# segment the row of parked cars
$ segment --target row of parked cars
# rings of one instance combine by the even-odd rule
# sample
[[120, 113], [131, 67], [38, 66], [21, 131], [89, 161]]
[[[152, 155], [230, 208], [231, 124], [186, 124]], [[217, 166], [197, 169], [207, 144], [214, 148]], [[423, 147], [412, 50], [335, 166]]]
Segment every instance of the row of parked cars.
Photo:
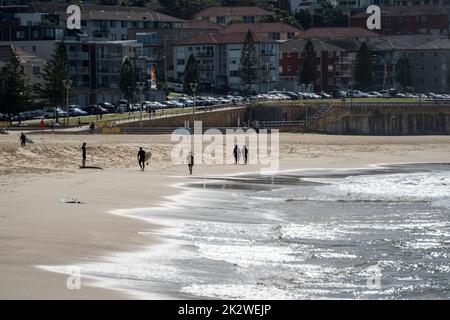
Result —
[[444, 100], [450, 100], [450, 94], [438, 94], [430, 92], [426, 93], [401, 93], [394, 89], [388, 90], [364, 92], [359, 90], [341, 90], [338, 92], [334, 92], [331, 94], [324, 92], [319, 93], [303, 92], [273, 91], [263, 94], [252, 96], [255, 100], [269, 101], [284, 100], [292, 100], [315, 99], [350, 98], [406, 98], [415, 99]]

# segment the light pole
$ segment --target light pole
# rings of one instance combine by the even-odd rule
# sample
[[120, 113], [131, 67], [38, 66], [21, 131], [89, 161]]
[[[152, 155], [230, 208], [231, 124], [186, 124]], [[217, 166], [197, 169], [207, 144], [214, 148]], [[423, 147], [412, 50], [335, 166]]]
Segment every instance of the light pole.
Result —
[[142, 112], [143, 98], [143, 90], [145, 86], [145, 82], [139, 81], [141, 82], [137, 82], [137, 88], [139, 89], [140, 95], [140, 126], [143, 127], [143, 116]]
[[69, 123], [69, 89], [70, 89], [72, 85], [72, 81], [68, 80], [63, 80], [63, 84], [66, 89], [66, 124], [68, 127]]
[[193, 96], [193, 103], [194, 101], [193, 108], [193, 124], [194, 126], [195, 116], [196, 99], [196, 92], [198, 88], [198, 83], [189, 83], [189, 85], [191, 89]]

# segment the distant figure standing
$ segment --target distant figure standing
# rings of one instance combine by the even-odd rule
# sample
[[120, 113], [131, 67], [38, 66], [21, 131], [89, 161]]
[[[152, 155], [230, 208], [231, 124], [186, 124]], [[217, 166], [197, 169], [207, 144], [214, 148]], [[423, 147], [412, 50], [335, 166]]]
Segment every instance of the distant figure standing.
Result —
[[245, 147], [244, 145], [243, 150], [244, 160], [244, 164], [247, 165], [248, 163], [248, 157], [249, 151], [246, 145]]
[[140, 149], [137, 156], [139, 164], [140, 167], [143, 172], [145, 171], [146, 152], [142, 149], [144, 148], [140, 148]]
[[85, 168], [86, 167], [86, 163], [87, 153], [86, 143], [83, 143], [82, 148], [82, 168]]
[[194, 158], [194, 156], [192, 152], [191, 151], [187, 159], [188, 167], [188, 168], [191, 176], [193, 174]]
[[95, 129], [95, 124], [93, 121], [90, 126], [91, 134], [93, 134]]
[[54, 121], [52, 120], [50, 125], [52, 133], [54, 133]]
[[240, 164], [241, 162], [241, 158], [243, 154], [242, 153], [242, 149], [238, 147], [237, 148], [237, 156], [238, 160], [237, 163]]
[[42, 132], [44, 132], [45, 127], [45, 123], [43, 117], [40, 122], [40, 126], [39, 124], [40, 130]]
[[26, 144], [26, 137], [24, 133], [22, 132], [20, 136], [21, 147], [22, 146], [23, 148]]
[[238, 152], [239, 148], [237, 144], [234, 149], [233, 153], [235, 160], [235, 164], [238, 164], [238, 156], [239, 150]]
[[81, 122], [81, 118], [78, 118], [78, 128], [81, 128], [82, 127]]

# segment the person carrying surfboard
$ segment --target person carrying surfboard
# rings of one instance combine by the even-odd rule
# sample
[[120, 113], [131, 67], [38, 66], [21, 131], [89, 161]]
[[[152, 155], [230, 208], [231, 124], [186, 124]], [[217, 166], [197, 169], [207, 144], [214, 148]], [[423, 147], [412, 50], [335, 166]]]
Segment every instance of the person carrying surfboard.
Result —
[[27, 139], [24, 133], [22, 132], [20, 136], [21, 147], [22, 146], [23, 148], [26, 144], [26, 141]]
[[145, 171], [145, 163], [147, 159], [146, 158], [146, 152], [142, 149], [144, 148], [140, 148], [140, 149], [137, 156], [140, 168], [141, 168], [141, 171]]

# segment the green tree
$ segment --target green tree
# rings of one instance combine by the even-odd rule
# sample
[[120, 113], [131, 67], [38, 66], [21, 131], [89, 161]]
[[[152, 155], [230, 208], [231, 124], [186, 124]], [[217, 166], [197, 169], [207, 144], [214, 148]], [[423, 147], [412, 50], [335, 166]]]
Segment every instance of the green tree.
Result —
[[50, 59], [43, 68], [40, 76], [43, 80], [42, 83], [36, 85], [35, 89], [39, 97], [44, 98], [51, 107], [55, 108], [56, 120], [58, 123], [56, 108], [62, 106], [66, 98], [66, 89], [63, 82], [69, 80], [68, 72], [67, 55], [66, 49], [64, 44], [61, 44], [56, 47], [54, 52]]
[[165, 0], [160, 2], [163, 12], [176, 17], [184, 19], [192, 19], [196, 13], [208, 7], [212, 6], [216, 4], [216, 0]]
[[281, 10], [288, 11], [286, 12], [291, 12], [291, 7], [290, 0], [277, 0], [276, 5], [276, 7], [280, 9]]
[[305, 30], [310, 28], [312, 24], [312, 16], [309, 10], [299, 10], [299, 11], [295, 13], [295, 19], [302, 27]]
[[316, 76], [317, 61], [316, 57], [316, 53], [312, 41], [308, 40], [302, 53], [301, 56], [299, 75], [299, 80], [300, 84], [308, 85], [314, 83]]
[[185, 91], [189, 92], [192, 96], [193, 94], [191, 84], [197, 84], [198, 86], [199, 80], [198, 63], [193, 54], [191, 54], [187, 62], [184, 73], [184, 85]]
[[410, 86], [411, 86], [412, 81], [411, 76], [411, 69], [409, 61], [407, 58], [400, 58], [397, 63], [396, 66], [396, 77], [397, 81], [401, 84], [404, 92], [407, 92], [406, 88]]
[[123, 96], [128, 102], [130, 105], [131, 100], [136, 89], [136, 79], [134, 70], [128, 58], [126, 58], [122, 64], [121, 73], [119, 81], [119, 87], [121, 92]]
[[21, 112], [25, 111], [28, 105], [31, 101], [31, 88], [28, 86], [23, 69], [15, 53], [13, 52], [7, 64], [2, 68], [0, 76], [0, 112], [9, 116], [10, 121], [12, 121], [12, 116], [17, 115]]
[[371, 55], [366, 42], [363, 42], [360, 47], [357, 53], [356, 58], [354, 72], [353, 76], [357, 88], [361, 90], [370, 90], [372, 83], [372, 72], [373, 68]]
[[241, 84], [246, 88], [247, 94], [251, 94], [252, 85], [257, 81], [258, 77], [258, 71], [256, 52], [253, 35], [251, 31], [252, 30], [248, 30], [243, 47], [241, 52], [240, 65], [238, 73], [241, 80]]

